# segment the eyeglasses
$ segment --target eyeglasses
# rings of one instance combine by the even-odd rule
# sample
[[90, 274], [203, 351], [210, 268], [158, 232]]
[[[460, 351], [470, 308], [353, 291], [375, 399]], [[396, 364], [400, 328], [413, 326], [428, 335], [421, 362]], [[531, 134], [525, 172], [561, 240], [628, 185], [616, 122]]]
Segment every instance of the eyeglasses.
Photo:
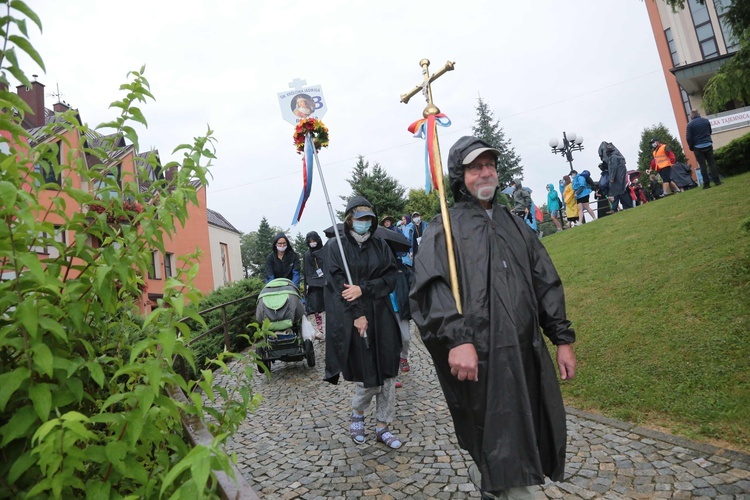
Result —
[[465, 166], [465, 171], [471, 172], [473, 173], [477, 173], [481, 172], [485, 168], [489, 168], [493, 170], [497, 169], [495, 161], [489, 161], [487, 162], [473, 162]]

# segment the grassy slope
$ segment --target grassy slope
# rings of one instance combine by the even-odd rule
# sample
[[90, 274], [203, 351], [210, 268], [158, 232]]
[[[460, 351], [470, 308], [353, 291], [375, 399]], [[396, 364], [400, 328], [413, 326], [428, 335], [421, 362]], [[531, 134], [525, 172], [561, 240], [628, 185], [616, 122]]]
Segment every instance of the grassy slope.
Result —
[[750, 232], [740, 229], [740, 222], [750, 216], [750, 173], [728, 179], [722, 186], [685, 192], [542, 239], [563, 279], [569, 316], [577, 333], [578, 374], [575, 380], [562, 386], [567, 404], [643, 425], [659, 426], [695, 439], [718, 439], [743, 450], [750, 450]]

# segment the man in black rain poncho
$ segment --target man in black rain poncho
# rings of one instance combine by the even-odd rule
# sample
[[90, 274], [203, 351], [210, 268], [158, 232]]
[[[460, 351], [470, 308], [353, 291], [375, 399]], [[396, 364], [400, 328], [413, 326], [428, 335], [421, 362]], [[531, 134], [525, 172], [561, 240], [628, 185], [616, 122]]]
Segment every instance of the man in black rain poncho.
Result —
[[390, 302], [390, 294], [396, 285], [397, 269], [394, 255], [386, 241], [376, 236], [377, 220], [371, 205], [364, 197], [354, 196], [348, 203], [343, 227], [342, 244], [353, 283], [348, 285], [342, 257], [336, 239], [332, 237], [326, 244], [327, 277], [324, 297], [326, 313], [326, 359], [325, 380], [336, 385], [341, 374], [345, 380], [356, 382], [349, 436], [358, 444], [365, 443], [364, 413], [374, 395], [376, 399], [376, 438], [391, 448], [400, 448], [401, 442], [388, 428], [395, 416], [395, 378], [399, 371], [400, 350], [402, 346], [400, 329]]
[[606, 164], [609, 176], [608, 190], [607, 193], [612, 206], [613, 211], [619, 211], [619, 205], [622, 204], [622, 210], [628, 209], [633, 207], [632, 199], [627, 188], [628, 183], [626, 162], [623, 156], [615, 146], [611, 143], [604, 141], [600, 144], [598, 151], [600, 159]]
[[534, 498], [530, 486], [543, 483], [545, 475], [556, 481], [563, 478], [566, 447], [566, 418], [555, 370], [540, 330], [557, 346], [557, 360], [563, 380], [574, 378], [575, 362], [572, 346], [576, 336], [566, 318], [562, 283], [544, 247], [522, 219], [511, 214], [505, 207], [493, 203], [498, 184], [497, 165], [498, 151], [475, 137], [461, 137], [451, 149], [448, 160], [450, 183], [456, 202], [450, 213], [463, 314], [458, 313], [451, 291], [442, 218], [437, 216], [426, 232], [414, 266], [415, 281], [410, 294], [413, 318], [431, 355], [452, 416], [459, 445], [469, 451], [475, 463], [469, 469], [469, 476], [486, 497]]

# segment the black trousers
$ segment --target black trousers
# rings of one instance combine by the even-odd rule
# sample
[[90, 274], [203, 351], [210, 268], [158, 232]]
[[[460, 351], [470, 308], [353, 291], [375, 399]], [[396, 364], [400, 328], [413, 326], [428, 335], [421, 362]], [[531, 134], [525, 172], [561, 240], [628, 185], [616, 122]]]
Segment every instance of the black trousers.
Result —
[[627, 192], [620, 194], [613, 197], [612, 205], [612, 209], [616, 212], [620, 210], [618, 205], [622, 204], [622, 210], [633, 208], [633, 201], [629, 193]]
[[[708, 146], [707, 148], [695, 148], [694, 153], [699, 164], [704, 187], [710, 185], [711, 180], [717, 185], [721, 183], [719, 176], [718, 168], [716, 165], [714, 155], [714, 151], [712, 146]], [[710, 180], [709, 179], [709, 169], [710, 171]]]

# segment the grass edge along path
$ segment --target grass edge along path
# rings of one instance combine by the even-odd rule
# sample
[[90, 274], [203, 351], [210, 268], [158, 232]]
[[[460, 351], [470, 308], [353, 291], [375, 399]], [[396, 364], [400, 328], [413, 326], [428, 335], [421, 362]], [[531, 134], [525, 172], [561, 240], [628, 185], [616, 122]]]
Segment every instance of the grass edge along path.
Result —
[[750, 173], [726, 179], [722, 186], [687, 191], [547, 237], [542, 240], [556, 266], [565, 287], [568, 315], [577, 333], [576, 353], [578, 361], [576, 380], [562, 384], [566, 404], [644, 426], [649, 426], [700, 441], [719, 443], [744, 451], [750, 451], [750, 231], [741, 228], [741, 223], [750, 217]]

